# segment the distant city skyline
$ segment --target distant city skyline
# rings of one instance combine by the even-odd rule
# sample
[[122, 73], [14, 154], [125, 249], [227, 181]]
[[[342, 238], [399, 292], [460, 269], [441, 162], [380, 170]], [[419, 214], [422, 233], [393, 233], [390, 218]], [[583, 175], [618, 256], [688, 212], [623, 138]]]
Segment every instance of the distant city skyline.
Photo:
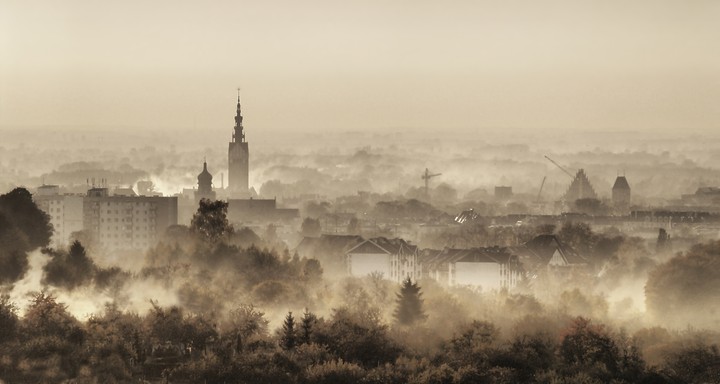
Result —
[[264, 2], [220, 1], [209, 4], [185, 1], [131, 2], [113, 3], [81, 0], [31, 2], [5, 0], [0, 7], [0, 128], [41, 125], [96, 127], [167, 128], [230, 129], [234, 123], [226, 111], [233, 106], [236, 86], [243, 88], [243, 103], [254, 131], [295, 131], [380, 130], [397, 127], [475, 132], [479, 129], [618, 130], [715, 132], [720, 124], [720, 39], [720, 3], [708, 0], [611, 2], [597, 1], [463, 1], [447, 3], [424, 1], [379, 2], [285, 1]]

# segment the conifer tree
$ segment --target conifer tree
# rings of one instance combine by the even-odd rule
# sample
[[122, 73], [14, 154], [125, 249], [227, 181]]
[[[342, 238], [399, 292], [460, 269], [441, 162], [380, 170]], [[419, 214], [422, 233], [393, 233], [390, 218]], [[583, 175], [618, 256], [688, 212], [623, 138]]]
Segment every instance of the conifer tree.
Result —
[[423, 302], [421, 298], [422, 294], [418, 285], [408, 278], [403, 281], [401, 289], [397, 296], [397, 306], [394, 315], [396, 322], [402, 325], [411, 325], [417, 322], [424, 320], [426, 317], [422, 308]]
[[283, 349], [288, 350], [292, 350], [297, 344], [297, 337], [295, 329], [295, 320], [292, 314], [292, 312], [288, 312], [283, 324], [281, 337], [280, 341], [280, 345]]
[[312, 329], [317, 321], [317, 317], [311, 312], [306, 308], [301, 319], [300, 340], [299, 340], [301, 344], [309, 344], [310, 342], [311, 335], [313, 331]]

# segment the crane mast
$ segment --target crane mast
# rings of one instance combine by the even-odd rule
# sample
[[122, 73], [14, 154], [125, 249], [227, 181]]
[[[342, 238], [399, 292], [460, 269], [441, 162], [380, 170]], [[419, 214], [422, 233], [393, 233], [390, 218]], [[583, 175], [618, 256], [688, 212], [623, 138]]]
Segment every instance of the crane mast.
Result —
[[425, 184], [425, 197], [429, 196], [429, 181], [431, 178], [436, 177], [442, 175], [441, 173], [431, 174], [428, 168], [426, 168], [424, 173], [421, 175], [421, 179], [423, 179]]

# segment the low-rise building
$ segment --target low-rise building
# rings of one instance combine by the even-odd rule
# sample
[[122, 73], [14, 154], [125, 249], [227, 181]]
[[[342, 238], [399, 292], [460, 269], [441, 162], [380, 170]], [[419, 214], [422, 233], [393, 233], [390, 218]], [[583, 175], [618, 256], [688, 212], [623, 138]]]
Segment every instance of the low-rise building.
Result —
[[272, 222], [293, 220], [299, 218], [299, 210], [292, 208], [278, 208], [276, 199], [257, 199], [252, 198], [248, 199], [229, 199], [227, 216], [229, 221], [235, 224], [245, 224], [253, 222], [267, 223]]
[[389, 239], [381, 237], [365, 240], [346, 252], [346, 263], [348, 273], [353, 276], [364, 276], [372, 274], [380, 274], [385, 278], [399, 283], [408, 278], [415, 280], [419, 277], [418, 262], [418, 250], [416, 246], [410, 244], [404, 240], [399, 238]]
[[459, 249], [445, 248], [434, 256], [429, 256], [424, 259], [422, 267], [425, 276], [433, 279], [444, 285], [451, 286], [465, 286], [475, 289], [488, 290], [511, 289], [516, 287], [521, 276], [521, 267], [517, 256], [509, 252], [507, 248], [493, 247], [489, 248], [481, 248]]

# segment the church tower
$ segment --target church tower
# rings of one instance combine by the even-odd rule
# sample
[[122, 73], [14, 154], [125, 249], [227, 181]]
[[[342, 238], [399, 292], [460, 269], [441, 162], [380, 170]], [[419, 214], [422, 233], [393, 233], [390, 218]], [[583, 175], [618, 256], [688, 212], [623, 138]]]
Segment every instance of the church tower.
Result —
[[241, 112], [239, 89], [234, 130], [230, 144], [229, 142], [228, 159], [228, 180], [229, 196], [236, 198], [245, 198], [249, 196], [249, 153], [248, 144], [245, 139], [245, 135], [242, 123], [243, 119]]
[[203, 170], [197, 177], [198, 181], [198, 188], [195, 194], [196, 201], [203, 199], [215, 200], [216, 196], [212, 186], [212, 176], [207, 169], [207, 163], [204, 161]]

